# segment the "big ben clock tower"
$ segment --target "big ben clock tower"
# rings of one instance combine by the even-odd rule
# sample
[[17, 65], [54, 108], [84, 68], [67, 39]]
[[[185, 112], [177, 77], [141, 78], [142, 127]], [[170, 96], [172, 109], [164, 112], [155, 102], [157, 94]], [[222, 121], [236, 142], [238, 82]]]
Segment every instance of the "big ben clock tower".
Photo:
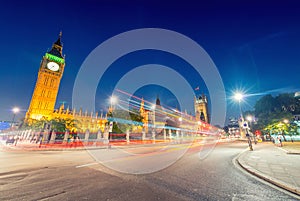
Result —
[[51, 50], [46, 53], [42, 58], [34, 91], [31, 100], [30, 105], [26, 114], [26, 120], [34, 119], [39, 120], [43, 118], [50, 119], [54, 110], [55, 105], [61, 79], [63, 74], [65, 63], [65, 58], [62, 53], [63, 46], [61, 40], [62, 33], [60, 33], [59, 37], [55, 43], [53, 43]]
[[210, 123], [210, 121], [208, 111], [208, 105], [207, 98], [203, 93], [201, 97], [200, 95], [197, 99], [195, 96], [194, 100], [194, 104], [196, 120], [200, 120], [206, 122], [206, 123]]

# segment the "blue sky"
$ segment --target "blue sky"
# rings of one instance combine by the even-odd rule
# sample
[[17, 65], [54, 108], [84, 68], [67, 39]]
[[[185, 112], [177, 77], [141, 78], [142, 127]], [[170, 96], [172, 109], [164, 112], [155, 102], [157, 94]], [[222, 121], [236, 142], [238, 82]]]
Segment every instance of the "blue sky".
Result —
[[[94, 0], [70, 2], [69, 1], [27, 1], [23, 2], [13, 1], [7, 1], [1, 4], [0, 13], [0, 24], [1, 28], [0, 37], [1, 46], [0, 50], [1, 66], [0, 82], [1, 86], [0, 109], [0, 120], [12, 120], [11, 107], [18, 106], [24, 110], [17, 117], [22, 118], [27, 110], [34, 87], [41, 58], [57, 38], [60, 31], [64, 32], [62, 39], [64, 46], [63, 52], [66, 56], [66, 66], [58, 97], [57, 102], [65, 101], [71, 105], [72, 90], [75, 79], [82, 63], [92, 50], [104, 41], [120, 33], [134, 29], [151, 27], [169, 29], [185, 35], [194, 40], [205, 49], [212, 59], [217, 67], [223, 80], [228, 98], [235, 89], [244, 89], [248, 94], [293, 92], [299, 90], [300, 61], [299, 57], [300, 51], [300, 4], [296, 1], [225, 1], [127, 1], [98, 1]], [[189, 78], [189, 83], [195, 87], [200, 85], [200, 92], [208, 93], [200, 76], [193, 76], [193, 71], [189, 69], [183, 61], [171, 55], [153, 51], [133, 53], [121, 58], [113, 64], [106, 74], [105, 88], [97, 91], [97, 109], [105, 111], [107, 100], [116, 81], [124, 73], [135, 66], [153, 62], [170, 65], [182, 74], [186, 74]], [[164, 104], [176, 107], [177, 102], [170, 92], [158, 87], [151, 88], [146, 87], [137, 91], [137, 95], [142, 96], [150, 101], [158, 95]], [[228, 99], [227, 116], [233, 116], [238, 114], [238, 107]], [[251, 109], [254, 103], [261, 96], [249, 96], [243, 106], [244, 110]]]

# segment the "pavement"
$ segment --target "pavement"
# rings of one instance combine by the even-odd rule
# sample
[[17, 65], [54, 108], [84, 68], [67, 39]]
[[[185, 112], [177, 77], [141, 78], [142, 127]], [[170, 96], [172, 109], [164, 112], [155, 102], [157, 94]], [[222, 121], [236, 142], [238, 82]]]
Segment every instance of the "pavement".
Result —
[[278, 147], [270, 142], [264, 142], [253, 145], [254, 151], [246, 150], [237, 157], [237, 161], [240, 166], [250, 173], [264, 180], [298, 195], [300, 195], [300, 151], [293, 151], [287, 150], [283, 147]]

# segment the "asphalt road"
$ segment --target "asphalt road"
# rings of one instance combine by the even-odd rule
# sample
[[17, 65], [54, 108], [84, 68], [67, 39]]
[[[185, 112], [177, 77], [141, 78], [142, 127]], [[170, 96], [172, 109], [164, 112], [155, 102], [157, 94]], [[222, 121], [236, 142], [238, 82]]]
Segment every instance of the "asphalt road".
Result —
[[[24, 152], [18, 151], [0, 152], [0, 200], [129, 200], [211, 200], [286, 200], [297, 200], [296, 198], [261, 182], [237, 168], [232, 161], [240, 152], [246, 149], [247, 145], [239, 142], [217, 144], [212, 150], [213, 145], [199, 145], [188, 147], [174, 144], [168, 147], [157, 146], [155, 147], [123, 148], [120, 153], [116, 148], [90, 151], [70, 151]], [[101, 162], [103, 164], [96, 163], [95, 159]], [[168, 158], [173, 158], [169, 162]]]

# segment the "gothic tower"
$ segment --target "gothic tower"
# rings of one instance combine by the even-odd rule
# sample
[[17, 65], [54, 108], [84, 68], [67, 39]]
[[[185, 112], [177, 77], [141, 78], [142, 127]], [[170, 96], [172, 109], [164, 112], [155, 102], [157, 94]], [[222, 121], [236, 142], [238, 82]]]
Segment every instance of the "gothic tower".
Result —
[[140, 115], [141, 115], [143, 119], [142, 118], [143, 125], [145, 132], [148, 132], [149, 114], [149, 110], [146, 110], [144, 104], [144, 99], [142, 98], [140, 106], [140, 111], [139, 109]]
[[63, 46], [61, 40], [62, 33], [60, 33], [58, 38], [56, 42], [52, 46], [51, 50], [45, 53], [41, 61], [37, 79], [36, 83], [29, 107], [25, 118], [26, 120], [35, 119], [39, 120], [43, 118], [50, 119], [53, 113], [55, 105], [61, 79], [64, 71], [65, 63], [65, 58], [62, 53]]
[[195, 96], [194, 101], [195, 115], [197, 120], [201, 120], [205, 122], [210, 123], [210, 121], [208, 111], [208, 104], [206, 96], [203, 93], [201, 97], [200, 95], [197, 99]]

